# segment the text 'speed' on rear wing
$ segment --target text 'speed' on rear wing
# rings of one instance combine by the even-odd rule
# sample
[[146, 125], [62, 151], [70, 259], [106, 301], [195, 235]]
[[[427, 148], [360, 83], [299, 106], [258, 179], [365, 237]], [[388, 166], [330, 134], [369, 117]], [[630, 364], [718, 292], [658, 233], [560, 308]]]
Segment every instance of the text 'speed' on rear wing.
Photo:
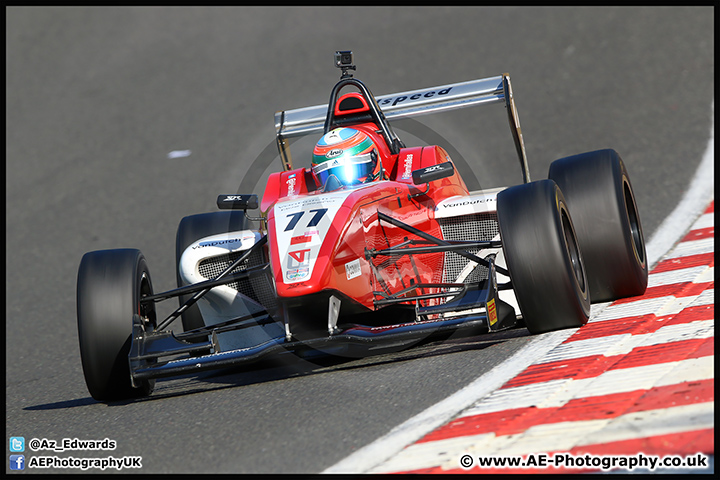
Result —
[[[521, 165], [524, 183], [528, 183], [530, 179], [522, 134], [512, 92], [509, 74], [499, 76], [375, 97], [378, 105], [387, 120], [398, 119], [486, 104], [504, 103], [507, 110], [511, 131]], [[293, 170], [287, 138], [297, 137], [313, 134], [322, 133], [328, 112], [328, 104], [277, 112], [275, 116], [275, 122], [278, 148], [284, 170]]]

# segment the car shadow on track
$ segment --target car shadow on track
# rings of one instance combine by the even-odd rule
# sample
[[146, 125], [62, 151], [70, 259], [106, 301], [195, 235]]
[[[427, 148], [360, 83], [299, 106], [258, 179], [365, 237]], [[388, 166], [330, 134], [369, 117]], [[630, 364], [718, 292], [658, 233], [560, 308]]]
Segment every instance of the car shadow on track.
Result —
[[525, 338], [529, 341], [531, 337], [524, 327], [503, 332], [466, 337], [451, 336], [447, 338], [420, 342], [411, 347], [405, 347], [363, 356], [320, 355], [312, 358], [301, 358], [289, 352], [266, 358], [251, 364], [218, 370], [198, 375], [158, 382], [155, 391], [151, 397], [134, 401], [148, 401], [171, 397], [285, 380], [292, 378], [379, 366], [463, 352], [479, 351], [504, 343], [509, 340]]
[[[509, 340], [527, 337], [528, 342], [531, 337], [525, 328], [517, 328], [501, 332], [464, 337], [452, 335], [445, 338], [420, 341], [413, 345], [386, 349], [381, 352], [361, 355], [357, 352], [345, 356], [322, 354], [308, 358], [301, 358], [290, 351], [264, 358], [249, 364], [197, 374], [190, 374], [169, 379], [158, 379], [153, 394], [148, 397], [107, 403], [108, 406], [121, 406], [129, 404], [160, 400], [175, 397], [284, 380], [291, 378], [379, 366], [462, 352], [478, 351], [502, 344]], [[25, 407], [28, 411], [65, 409], [90, 406], [101, 403], [89, 397]]]

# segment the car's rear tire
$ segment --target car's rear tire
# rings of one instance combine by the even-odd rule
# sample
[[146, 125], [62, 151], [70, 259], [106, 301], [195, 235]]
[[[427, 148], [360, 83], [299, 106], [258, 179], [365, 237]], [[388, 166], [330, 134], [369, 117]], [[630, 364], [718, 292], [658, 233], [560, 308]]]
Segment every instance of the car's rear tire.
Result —
[[566, 328], [577, 328], [588, 322], [590, 309], [587, 280], [581, 252], [576, 237], [571, 217], [561, 191], [552, 180], [543, 180], [514, 186], [500, 192], [497, 197], [497, 210], [503, 250], [514, 291], [526, 326], [532, 335]]
[[[179, 272], [180, 258], [187, 247], [194, 242], [205, 237], [228, 232], [249, 229], [251, 227], [244, 212], [237, 210], [230, 210], [192, 215], [183, 218], [179, 224], [176, 236], [176, 275], [178, 288], [184, 285]], [[183, 313], [181, 318], [184, 331], [187, 331], [205, 326], [202, 315], [196, 303], [189, 308]], [[179, 296], [179, 304], [182, 305], [193, 296], [192, 294]]]
[[131, 348], [133, 320], [139, 318], [145, 328], [151, 330], [156, 326], [154, 304], [140, 306], [140, 298], [153, 294], [151, 279], [145, 258], [138, 249], [114, 249], [89, 252], [84, 255], [80, 263], [77, 280], [77, 319], [80, 351], [84, 375], [89, 392], [94, 399], [101, 401], [111, 401], [150, 395], [154, 387], [155, 380], [143, 380], [137, 389], [131, 385], [128, 355]]
[[549, 178], [557, 183], [564, 195], [571, 213], [585, 263], [590, 289], [591, 303], [607, 302], [622, 298], [642, 295], [646, 290], [648, 279], [648, 269], [644, 238], [631, 184], [625, 165], [619, 155], [612, 148], [577, 155], [556, 160], [550, 165]]

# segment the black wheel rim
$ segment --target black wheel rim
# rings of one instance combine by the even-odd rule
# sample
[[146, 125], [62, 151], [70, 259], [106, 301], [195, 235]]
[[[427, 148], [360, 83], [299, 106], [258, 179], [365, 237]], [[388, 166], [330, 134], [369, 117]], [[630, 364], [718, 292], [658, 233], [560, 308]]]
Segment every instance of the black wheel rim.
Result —
[[[138, 307], [138, 313], [142, 320], [144, 330], [149, 331], [153, 330], [157, 323], [156, 314], [153, 302], [148, 303], [140, 303]], [[153, 294], [152, 286], [147, 273], [143, 272], [140, 282], [139, 298], [141, 299], [145, 297]]]
[[581, 292], [585, 292], [586, 288], [585, 281], [585, 277], [579, 249], [571, 223], [567, 212], [563, 208], [562, 213], [562, 224], [566, 246], [566, 250], [568, 254], [575, 279], [580, 288]]
[[643, 242], [643, 238], [634, 200], [628, 183], [624, 181], [624, 197], [634, 252], [640, 264], [644, 264], [645, 260], [644, 255], [645, 251]]

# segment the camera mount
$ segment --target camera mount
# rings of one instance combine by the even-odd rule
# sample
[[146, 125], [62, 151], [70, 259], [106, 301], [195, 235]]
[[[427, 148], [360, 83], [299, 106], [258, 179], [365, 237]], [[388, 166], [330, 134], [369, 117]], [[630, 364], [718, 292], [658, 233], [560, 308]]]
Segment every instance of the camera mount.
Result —
[[342, 69], [341, 79], [352, 78], [352, 74], [347, 71], [349, 70], [356, 70], [356, 67], [353, 63], [353, 55], [352, 51], [336, 51], [334, 55], [335, 66]]

